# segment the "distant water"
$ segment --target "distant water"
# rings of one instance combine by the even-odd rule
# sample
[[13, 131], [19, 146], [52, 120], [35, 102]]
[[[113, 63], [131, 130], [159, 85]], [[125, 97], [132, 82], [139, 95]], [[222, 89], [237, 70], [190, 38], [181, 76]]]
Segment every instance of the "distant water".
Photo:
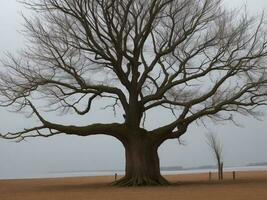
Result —
[[[239, 171], [267, 171], [267, 166], [246, 166], [230, 167], [226, 167], [228, 166], [224, 167], [224, 172]], [[162, 171], [162, 174], [167, 174], [165, 175], [172, 174], [189, 174], [200, 173], [217, 172], [217, 169], [215, 168], [211, 168], [213, 169], [199, 169], [187, 170], [171, 171]]]
[[[124, 170], [110, 170], [106, 171], [105, 170], [101, 171], [91, 171], [85, 172], [87, 171], [79, 172], [73, 172], [55, 173], [51, 173], [50, 172], [49, 177], [70, 177], [89, 176], [100, 176], [113, 175], [116, 173], [119, 175], [124, 175]], [[188, 174], [201, 173], [216, 172], [217, 170], [213, 168], [211, 169], [192, 169], [188, 170], [184, 169], [185, 170], [169, 171], [161, 171], [161, 173], [165, 175], [172, 174]], [[267, 166], [246, 166], [242, 167], [224, 167], [224, 171], [226, 172], [237, 171], [265, 171], [267, 170]]]
[[[22, 179], [35, 178], [50, 178], [69, 177], [73, 177], [94, 176], [102, 176], [113, 175], [116, 173], [119, 175], [124, 175], [124, 170], [100, 170], [98, 171], [78, 171], [58, 172], [51, 172], [43, 174], [30, 175], [26, 175], [22, 176], [23, 175], [18, 175], [14, 177], [0, 177], [0, 179]], [[169, 171], [161, 171], [162, 174], [166, 175], [171, 174], [175, 175], [176, 174], [188, 174], [201, 173], [216, 172], [217, 170], [213, 168], [211, 169], [192, 169], [188, 170], [184, 169], [185, 170]], [[226, 172], [237, 171], [267, 171], [267, 166], [240, 166], [238, 167], [224, 167], [224, 171]]]

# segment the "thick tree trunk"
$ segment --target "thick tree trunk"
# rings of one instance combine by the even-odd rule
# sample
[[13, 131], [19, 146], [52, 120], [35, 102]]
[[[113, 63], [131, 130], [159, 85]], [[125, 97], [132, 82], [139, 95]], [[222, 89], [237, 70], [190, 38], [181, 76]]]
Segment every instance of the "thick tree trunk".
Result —
[[114, 183], [114, 185], [125, 186], [137, 186], [158, 185], [167, 185], [168, 181], [161, 176], [160, 171], [160, 167], [158, 154], [157, 149], [158, 151], [158, 146], [152, 143], [150, 139], [145, 136], [139, 136], [137, 137], [132, 137], [128, 142], [124, 143], [126, 156], [126, 161], [125, 176], [121, 179]]

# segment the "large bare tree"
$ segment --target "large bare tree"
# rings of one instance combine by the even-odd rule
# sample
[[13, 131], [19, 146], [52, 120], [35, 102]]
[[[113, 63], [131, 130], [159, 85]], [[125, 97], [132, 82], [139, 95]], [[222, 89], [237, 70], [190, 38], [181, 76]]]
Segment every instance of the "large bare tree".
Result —
[[[126, 154], [126, 176], [115, 183], [119, 185], [149, 185], [168, 184], [160, 173], [157, 149], [167, 139], [177, 139], [187, 132], [189, 125], [198, 120], [208, 118], [215, 121], [232, 120], [232, 114], [256, 115], [255, 107], [266, 104], [266, 78], [267, 35], [264, 15], [257, 17], [249, 17], [245, 11], [227, 11], [220, 0], [32, 0], [25, 3], [32, 10], [37, 12], [30, 17], [25, 19], [26, 35], [29, 39], [28, 45], [19, 57], [10, 55], [3, 64], [0, 84], [2, 100], [2, 106], [13, 106], [20, 111], [30, 109], [33, 115], [39, 119], [40, 125], [13, 133], [1, 134], [2, 138], [20, 141], [29, 137], [48, 137], [63, 133], [70, 135], [87, 136], [99, 134], [114, 136], [124, 145]], [[90, 123], [86, 126], [66, 125], [56, 123], [45, 118], [37, 100], [43, 101], [47, 99], [49, 112], [72, 112], [78, 115], [90, 114], [91, 108], [99, 102], [107, 104], [106, 108], [112, 108], [124, 117], [124, 121], [113, 123]], [[147, 113], [160, 107], [176, 116], [165, 126], [148, 129], [145, 122]]]

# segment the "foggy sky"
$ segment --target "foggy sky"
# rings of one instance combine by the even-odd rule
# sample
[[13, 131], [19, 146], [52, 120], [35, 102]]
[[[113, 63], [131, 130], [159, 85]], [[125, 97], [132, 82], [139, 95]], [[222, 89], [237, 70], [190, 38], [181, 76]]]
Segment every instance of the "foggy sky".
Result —
[[[124, 169], [124, 150], [119, 141], [107, 136], [96, 136], [84, 137], [60, 135], [48, 138], [49, 139], [39, 138], [28, 139], [27, 142], [16, 143], [5, 140], [0, 140], [0, 178], [32, 177], [51, 172], [87, 170], [120, 169]], [[240, 117], [238, 121], [245, 127], [237, 127], [229, 123], [222, 125], [207, 124], [207, 129], [201, 125], [192, 124], [189, 128], [188, 131], [182, 138], [186, 145], [179, 145], [176, 140], [166, 142], [160, 147], [159, 151], [161, 166], [196, 166], [214, 164], [214, 160], [205, 141], [205, 134], [212, 131], [219, 135], [223, 145], [223, 154], [225, 166], [242, 165], [253, 162], [258, 162], [267, 161], [267, 130], [267, 117], [262, 118], [262, 122], [252, 118]], [[6, 51], [14, 53], [23, 47], [23, 38], [18, 31], [22, 29], [23, 20], [20, 14], [21, 11], [25, 12], [20, 4], [14, 0], [1, 0], [0, 13], [0, 58], [3, 58]], [[26, 119], [23, 114], [12, 113], [8, 112], [6, 108], [0, 108], [0, 133], [19, 130], [37, 123], [36, 119]], [[258, 14], [267, 6], [267, 0], [226, 0], [226, 4], [230, 7], [240, 6], [246, 2], [249, 13]], [[75, 118], [75, 115], [69, 115], [63, 118], [59, 116], [48, 116], [49, 118], [58, 122], [77, 124], [82, 124], [89, 119]], [[95, 121], [108, 122], [113, 115], [111, 111], [107, 113], [101, 110], [94, 113], [93, 117]], [[165, 120], [170, 120], [169, 115], [163, 116], [161, 114], [161, 118], [155, 118], [151, 121], [150, 126], [163, 124]], [[267, 110], [267, 107], [261, 109]]]

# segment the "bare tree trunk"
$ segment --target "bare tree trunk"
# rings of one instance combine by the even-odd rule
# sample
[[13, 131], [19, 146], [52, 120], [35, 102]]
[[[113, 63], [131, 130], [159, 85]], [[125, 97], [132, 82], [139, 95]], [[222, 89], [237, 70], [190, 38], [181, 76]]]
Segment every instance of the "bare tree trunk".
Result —
[[219, 180], [223, 180], [223, 162], [220, 162], [219, 160], [218, 165], [218, 178]]
[[223, 162], [221, 162], [220, 165], [220, 180], [223, 180]]
[[218, 173], [217, 171], [218, 175], [218, 180], [221, 180], [221, 166], [220, 161], [219, 159], [217, 163]]
[[158, 151], [158, 146], [152, 143], [151, 140], [143, 136], [141, 136], [131, 138], [128, 142], [124, 143], [126, 156], [126, 161], [125, 176], [121, 179], [115, 182], [114, 181], [114, 185], [123, 186], [135, 186], [156, 185], [167, 185], [168, 181], [161, 176], [160, 171], [160, 167], [158, 154], [157, 149]]

